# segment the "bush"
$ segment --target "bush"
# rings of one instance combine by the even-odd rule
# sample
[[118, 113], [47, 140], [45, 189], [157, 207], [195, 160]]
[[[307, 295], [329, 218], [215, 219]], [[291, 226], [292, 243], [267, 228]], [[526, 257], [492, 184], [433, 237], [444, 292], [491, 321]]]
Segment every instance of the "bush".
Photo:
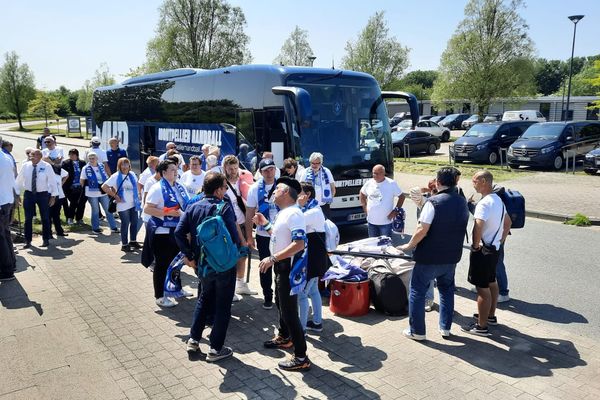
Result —
[[572, 219], [565, 221], [565, 224], [569, 225], [580, 226], [591, 226], [591, 222], [589, 218], [583, 214], [577, 213]]

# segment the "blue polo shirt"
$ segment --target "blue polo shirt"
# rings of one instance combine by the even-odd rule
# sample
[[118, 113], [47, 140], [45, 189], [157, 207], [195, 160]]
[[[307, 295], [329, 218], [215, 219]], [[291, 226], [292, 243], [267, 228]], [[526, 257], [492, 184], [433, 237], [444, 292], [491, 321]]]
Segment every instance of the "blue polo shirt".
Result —
[[111, 174], [116, 172], [117, 170], [117, 163], [120, 158], [127, 157], [127, 151], [122, 149], [118, 148], [120, 149], [114, 150], [110, 149], [106, 151], [107, 158], [107, 162], [111, 172]]

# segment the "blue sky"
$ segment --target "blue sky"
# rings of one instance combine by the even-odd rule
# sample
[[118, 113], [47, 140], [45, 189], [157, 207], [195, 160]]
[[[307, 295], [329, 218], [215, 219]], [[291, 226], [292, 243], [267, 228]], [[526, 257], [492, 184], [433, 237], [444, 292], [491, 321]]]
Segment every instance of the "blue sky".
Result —
[[[51, 90], [63, 85], [74, 90], [80, 88], [85, 80], [90, 78], [101, 63], [106, 62], [119, 81], [123, 79], [122, 74], [144, 62], [146, 43], [154, 34], [161, 0], [46, 1], [21, 0], [3, 2], [3, 20], [0, 26], [0, 54], [15, 50], [34, 72], [37, 87]], [[243, 9], [248, 23], [246, 31], [251, 38], [250, 49], [256, 63], [270, 63], [276, 57], [283, 42], [296, 25], [309, 31], [309, 40], [316, 57], [315, 66], [330, 67], [333, 59], [338, 67], [347, 41], [355, 39], [371, 15], [380, 10], [385, 10], [390, 31], [402, 44], [411, 48], [409, 70], [422, 69], [436, 69], [447, 42], [462, 19], [466, 0], [431, 0], [427, 1], [401, 0], [360, 1], [356, 0], [306, 0], [302, 1], [280, 0], [229, 0]], [[550, 59], [566, 59], [570, 56], [573, 24], [567, 19], [567, 15], [584, 14], [585, 18], [578, 24], [575, 56], [586, 56], [600, 53], [600, 3], [596, 0], [529, 0], [521, 13], [530, 26], [529, 34], [535, 43], [538, 56]]]

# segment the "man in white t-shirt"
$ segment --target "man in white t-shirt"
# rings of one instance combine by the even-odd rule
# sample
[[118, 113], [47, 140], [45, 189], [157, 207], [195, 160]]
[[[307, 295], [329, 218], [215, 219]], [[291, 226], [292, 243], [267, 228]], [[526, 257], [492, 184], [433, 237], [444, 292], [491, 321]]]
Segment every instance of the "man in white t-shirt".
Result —
[[306, 233], [306, 225], [304, 215], [296, 203], [302, 189], [298, 181], [289, 177], [283, 177], [276, 181], [276, 189], [274, 193], [274, 201], [280, 210], [274, 222], [269, 222], [263, 214], [257, 213], [254, 221], [258, 226], [262, 226], [271, 235], [270, 245], [271, 255], [260, 260], [259, 266], [261, 273], [273, 268], [276, 276], [275, 281], [277, 305], [279, 313], [279, 325], [278, 334], [270, 340], [263, 343], [266, 348], [288, 349], [294, 346], [294, 355], [288, 360], [281, 361], [278, 365], [281, 370], [298, 371], [308, 370], [311, 365], [306, 353], [306, 342], [303, 330], [299, 319], [297, 295], [291, 295], [290, 275], [292, 270], [292, 257], [305, 249]]
[[[373, 167], [372, 172], [373, 178], [368, 180], [363, 186], [360, 191], [359, 198], [364, 211], [367, 215], [368, 231], [369, 237], [386, 236], [391, 237], [392, 229], [392, 222], [398, 212], [397, 210], [404, 204], [405, 196], [397, 183], [392, 179], [385, 177], [385, 166], [378, 164]], [[393, 201], [396, 196], [398, 198], [396, 202]]]
[[56, 145], [55, 139], [51, 136], [44, 137], [44, 143], [46, 146], [42, 151], [42, 160], [48, 163], [57, 169], [61, 166], [64, 157], [64, 153], [62, 147]]
[[474, 315], [476, 322], [462, 328], [463, 331], [480, 336], [489, 336], [488, 325], [497, 325], [497, 320], [495, 313], [499, 291], [496, 279], [496, 267], [498, 260], [500, 247], [504, 242], [508, 234], [512, 222], [501, 199], [493, 191], [493, 176], [488, 170], [476, 172], [472, 179], [473, 185], [476, 192], [481, 194], [482, 198], [475, 207], [469, 270], [468, 275], [468, 281], [477, 287], [477, 302], [478, 314]]
[[[275, 205], [271, 201], [274, 188], [276, 167], [272, 159], [262, 159], [259, 165], [262, 177], [250, 187], [247, 198], [246, 217], [245, 225], [247, 233], [252, 233], [253, 221], [256, 212], [260, 212], [273, 222], [277, 212]], [[268, 233], [262, 226], [257, 226], [256, 231], [256, 240], [249, 234], [247, 239], [249, 247], [257, 249], [259, 254], [259, 258], [262, 259], [271, 255], [269, 248], [270, 238]], [[264, 297], [263, 309], [271, 309], [273, 305], [272, 273], [270, 268], [260, 273], [260, 281]]]
[[179, 183], [183, 185], [186, 189], [190, 198], [201, 192], [205, 176], [205, 172], [201, 168], [201, 160], [199, 156], [195, 155], [190, 157], [189, 164], [190, 162], [190, 169], [182, 174]]

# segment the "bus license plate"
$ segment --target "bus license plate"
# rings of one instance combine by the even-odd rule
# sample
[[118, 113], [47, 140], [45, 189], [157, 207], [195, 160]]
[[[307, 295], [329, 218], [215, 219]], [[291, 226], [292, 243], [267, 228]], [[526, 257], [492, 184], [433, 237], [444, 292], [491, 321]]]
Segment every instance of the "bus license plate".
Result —
[[468, 153], [458, 153], [457, 152], [458, 156], [463, 157], [467, 157], [468, 155]]
[[517, 160], [522, 161], [529, 161], [531, 160], [530, 157], [517, 157]]
[[348, 220], [352, 221], [355, 220], [364, 219], [366, 218], [366, 214], [364, 213], [358, 213], [354, 214], [350, 214], [348, 217]]

